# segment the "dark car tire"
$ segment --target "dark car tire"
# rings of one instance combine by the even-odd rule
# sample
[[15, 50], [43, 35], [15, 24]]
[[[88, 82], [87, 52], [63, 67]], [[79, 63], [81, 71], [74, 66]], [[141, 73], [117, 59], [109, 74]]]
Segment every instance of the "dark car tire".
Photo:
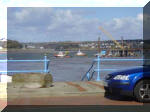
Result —
[[105, 92], [104, 95], [106, 97], [111, 95], [111, 92], [110, 92], [108, 87], [104, 87]]
[[[134, 90], [134, 95], [137, 100], [137, 101], [145, 103], [149, 103], [150, 102], [150, 97], [150, 96], [148, 96], [146, 95], [146, 98], [143, 98], [141, 97], [144, 96], [145, 93], [143, 92], [142, 88], [145, 88], [147, 84], [148, 86], [149, 84], [149, 88], [147, 89], [150, 89], [150, 80], [143, 80], [139, 82], [138, 82], [135, 87]], [[148, 97], [149, 97], [148, 99], [147, 97]]]

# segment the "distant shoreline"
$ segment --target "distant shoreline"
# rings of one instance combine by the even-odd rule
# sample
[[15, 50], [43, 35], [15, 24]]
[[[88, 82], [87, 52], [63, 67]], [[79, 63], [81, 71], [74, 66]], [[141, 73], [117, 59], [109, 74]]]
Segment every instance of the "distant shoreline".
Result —
[[6, 52], [11, 53], [15, 53], [13, 52], [19, 53], [17, 52], [22, 53], [54, 53], [56, 51], [49, 49], [8, 49], [8, 51]]
[[[51, 49], [8, 49], [7, 53], [8, 52], [9, 53], [10, 51], [10, 53], [12, 52], [16, 52], [19, 53], [17, 52], [22, 53], [57, 53], [59, 50], [56, 51]], [[76, 51], [77, 53], [78, 49], [74, 49], [76, 50], [60, 50], [65, 52], [66, 51], [72, 52]], [[95, 50], [88, 50], [82, 49], [84, 50], [80, 49], [83, 51], [97, 51]]]

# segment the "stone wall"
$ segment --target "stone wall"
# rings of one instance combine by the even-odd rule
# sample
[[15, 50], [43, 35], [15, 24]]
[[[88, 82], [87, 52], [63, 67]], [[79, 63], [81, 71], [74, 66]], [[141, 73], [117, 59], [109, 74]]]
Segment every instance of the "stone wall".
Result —
[[16, 74], [12, 76], [12, 83], [14, 87], [29, 88], [35, 88], [48, 87], [52, 86], [53, 79], [51, 74], [46, 74], [34, 73], [30, 73], [28, 74]]

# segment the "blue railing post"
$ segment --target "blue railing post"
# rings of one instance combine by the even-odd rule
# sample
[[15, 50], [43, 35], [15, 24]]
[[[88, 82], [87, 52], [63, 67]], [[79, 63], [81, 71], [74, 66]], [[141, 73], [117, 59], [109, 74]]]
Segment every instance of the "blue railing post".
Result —
[[90, 78], [90, 73], [88, 71], [87, 76], [88, 81]]
[[48, 65], [47, 60], [47, 56], [45, 54], [44, 59], [44, 72], [46, 75], [47, 71], [47, 63]]
[[98, 54], [97, 59], [97, 79], [95, 80], [100, 81], [100, 56]]
[[[142, 61], [143, 63], [143, 60], [147, 61], [145, 60], [150, 61], [150, 59], [123, 59], [113, 58], [114, 59], [108, 58], [100, 58], [99, 54], [97, 57], [97, 59], [94, 59], [94, 60], [91, 67], [90, 68], [82, 78], [81, 81], [82, 81], [86, 78], [89, 80], [91, 80], [93, 76], [93, 75], [96, 71], [97, 73], [96, 81], [100, 81], [101, 80], [100, 73], [102, 71], [113, 71], [118, 69], [113, 69], [115, 68], [111, 69], [111, 68], [106, 69], [108, 68], [100, 69], [101, 66], [100, 65], [102, 61]], [[96, 61], [97, 63], [96, 70], [95, 68], [94, 71], [91, 76], [90, 75], [90, 71], [93, 70], [93, 68]], [[139, 66], [142, 67], [144, 66]]]

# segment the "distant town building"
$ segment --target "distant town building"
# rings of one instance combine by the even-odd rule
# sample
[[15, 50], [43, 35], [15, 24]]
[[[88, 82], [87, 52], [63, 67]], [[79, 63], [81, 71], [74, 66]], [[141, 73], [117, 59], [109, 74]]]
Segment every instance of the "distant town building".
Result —
[[44, 47], [40, 47], [40, 49], [44, 49]]
[[7, 39], [3, 38], [0, 38], [0, 49], [6, 48], [7, 46]]
[[[39, 49], [49, 49], [58, 50], [62, 49], [63, 50], [76, 50], [80, 48], [81, 49], [86, 49], [86, 50], [90, 49], [97, 50], [98, 46], [97, 41], [89, 41], [73, 42], [70, 41], [66, 42], [51, 42], [35, 43], [22, 43], [24, 47], [24, 48]], [[143, 40], [141, 39], [137, 39], [133, 40], [115, 40], [126, 49], [143, 49]], [[100, 41], [100, 48], [103, 50], [121, 50], [120, 46], [115, 43], [113, 43], [115, 42], [111, 40], [108, 40], [104, 41]]]
[[[122, 40], [124, 41], [120, 40], [117, 40], [118, 43], [122, 46], [127, 49], [133, 49], [137, 48], [135, 49], [142, 48], [142, 44], [143, 40], [142, 39], [138, 39], [136, 40]], [[105, 41], [101, 41], [100, 44], [101, 49], [120, 49], [120, 46], [115, 43], [113, 42], [115, 41], [109, 40]], [[92, 42], [88, 41], [90, 42], [83, 42], [79, 43], [79, 46], [83, 48], [88, 48], [86, 47], [91, 48], [97, 48], [98, 47], [97, 42], [98, 41]]]
[[28, 45], [27, 48], [29, 48], [34, 49], [35, 47], [36, 46]]
[[8, 40], [5, 38], [0, 38], [0, 42], [4, 42]]

